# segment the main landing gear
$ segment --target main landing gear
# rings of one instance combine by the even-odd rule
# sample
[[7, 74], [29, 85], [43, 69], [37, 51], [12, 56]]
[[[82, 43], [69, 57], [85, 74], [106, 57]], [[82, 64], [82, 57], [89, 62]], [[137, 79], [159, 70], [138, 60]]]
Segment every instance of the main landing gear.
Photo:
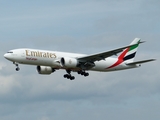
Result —
[[76, 73], [86, 76], [84, 77], [89, 76], [89, 73], [84, 71], [85, 70], [81, 71], [83, 70], [79, 71]]
[[[65, 74], [64, 77], [65, 78], [72, 80], [76, 79], [75, 78], [75, 77], [71, 75], [71, 70], [67, 70], [65, 71], [69, 74]], [[82, 75], [86, 77], [87, 76], [89, 76], [89, 73], [87, 72], [84, 71], [86, 70], [81, 70], [77, 72], [77, 73]]]
[[75, 78], [75, 77], [71, 75], [71, 71], [70, 70], [66, 70], [66, 72], [69, 74], [65, 74], [64, 77], [65, 78], [72, 80], [76, 79]]
[[18, 63], [14, 62], [12, 63], [15, 64], [16, 68], [15, 70], [18, 71], [20, 70]]

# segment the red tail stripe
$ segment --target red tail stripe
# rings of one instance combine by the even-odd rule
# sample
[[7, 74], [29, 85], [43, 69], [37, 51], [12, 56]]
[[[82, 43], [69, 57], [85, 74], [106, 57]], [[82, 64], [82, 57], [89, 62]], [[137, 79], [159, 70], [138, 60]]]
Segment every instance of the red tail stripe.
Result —
[[124, 61], [123, 59], [125, 55], [126, 55], [129, 50], [129, 48], [127, 48], [118, 58], [117, 62], [109, 67], [107, 68], [112, 68], [119, 65], [120, 64]]

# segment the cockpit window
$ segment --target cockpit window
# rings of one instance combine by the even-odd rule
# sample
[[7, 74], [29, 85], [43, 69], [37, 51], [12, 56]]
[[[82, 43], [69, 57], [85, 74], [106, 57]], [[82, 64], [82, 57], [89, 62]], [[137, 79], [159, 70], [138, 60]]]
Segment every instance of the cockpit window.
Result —
[[6, 52], [9, 53], [14, 53], [12, 51], [8, 51], [10, 52]]

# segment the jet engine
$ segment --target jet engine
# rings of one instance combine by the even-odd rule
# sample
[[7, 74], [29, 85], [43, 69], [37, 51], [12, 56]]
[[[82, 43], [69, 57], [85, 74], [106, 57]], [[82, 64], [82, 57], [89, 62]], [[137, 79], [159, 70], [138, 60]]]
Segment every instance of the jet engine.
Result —
[[64, 57], [62, 58], [61, 59], [61, 63], [63, 67], [72, 68], [77, 67], [78, 63], [79, 63], [77, 59], [74, 58]]
[[37, 66], [37, 70], [39, 74], [44, 74], [48, 75], [55, 71], [56, 70], [51, 67], [47, 66]]

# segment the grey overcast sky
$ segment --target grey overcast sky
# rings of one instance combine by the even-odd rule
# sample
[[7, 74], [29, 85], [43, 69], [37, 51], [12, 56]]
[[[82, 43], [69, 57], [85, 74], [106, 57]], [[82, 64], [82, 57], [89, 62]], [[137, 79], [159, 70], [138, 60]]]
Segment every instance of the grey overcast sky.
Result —
[[[159, 112], [160, 108], [160, 72], [159, 67], [160, 63], [159, 48], [160, 43], [159, 39], [160, 33], [160, 1], [158, 0], [95, 0], [59, 0], [13, 0], [0, 0], [0, 85], [0, 119], [5, 120], [77, 120], [159, 120], [160, 118]], [[2, 57], [4, 53], [11, 49], [24, 47], [63, 51], [91, 54], [112, 49], [126, 45], [128, 45], [135, 37], [139, 37], [143, 40], [148, 42], [141, 44], [135, 60], [153, 58], [157, 58], [156, 62], [145, 64], [140, 68], [131, 70], [108, 73], [90, 72], [90, 76], [85, 78], [74, 73], [76, 80], [74, 81], [70, 81], [63, 78], [64, 71], [58, 71], [49, 76], [44, 76], [37, 74], [35, 66], [20, 65], [22, 71], [16, 72], [13, 64]]]

